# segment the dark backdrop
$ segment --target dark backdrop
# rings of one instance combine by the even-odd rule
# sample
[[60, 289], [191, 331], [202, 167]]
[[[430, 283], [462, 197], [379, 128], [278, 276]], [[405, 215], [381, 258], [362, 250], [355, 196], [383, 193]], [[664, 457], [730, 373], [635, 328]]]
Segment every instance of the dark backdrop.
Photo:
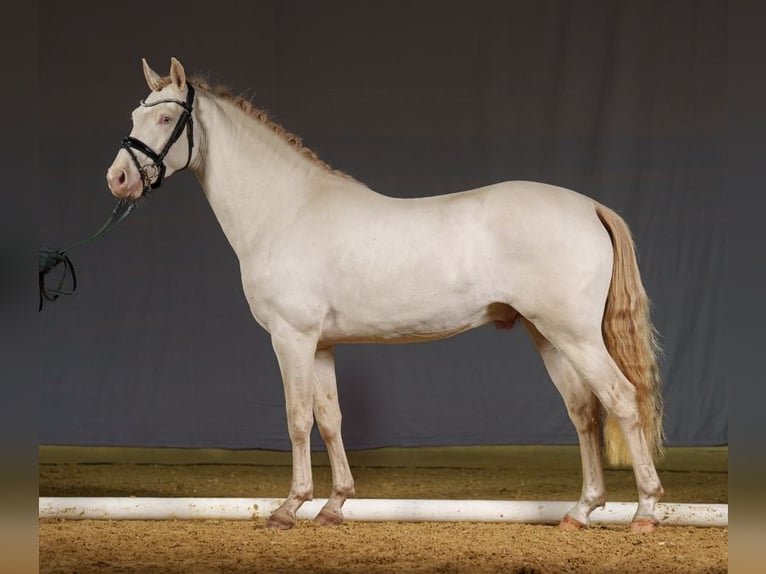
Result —
[[[662, 365], [668, 440], [673, 446], [728, 443], [727, 382], [722, 362], [725, 280], [723, 216], [726, 82], [726, 3], [713, 1], [343, 2], [276, 1], [216, 2], [212, 12], [199, 3], [174, 1], [121, 7], [103, 2], [44, 2], [40, 7], [40, 178], [42, 193], [39, 244], [65, 245], [91, 234], [107, 217], [113, 204], [103, 178], [122, 137], [130, 131], [129, 113], [147, 93], [139, 58], [146, 57], [158, 72], [167, 73], [170, 55], [178, 57], [187, 69], [248, 96], [331, 164], [383, 193], [404, 197], [445, 193], [509, 179], [539, 180], [576, 189], [620, 211], [632, 227], [664, 352]], [[238, 265], [193, 175], [183, 172], [174, 177], [114, 234], [72, 253], [81, 283], [76, 295], [47, 306], [39, 316], [35, 362], [40, 391], [40, 443], [48, 444], [288, 448], [282, 389], [268, 337], [251, 318], [239, 282]], [[346, 446], [353, 448], [399, 445], [570, 443], [577, 441], [562, 403], [523, 330], [499, 331], [488, 326], [442, 342], [403, 346], [343, 346], [336, 353]]]

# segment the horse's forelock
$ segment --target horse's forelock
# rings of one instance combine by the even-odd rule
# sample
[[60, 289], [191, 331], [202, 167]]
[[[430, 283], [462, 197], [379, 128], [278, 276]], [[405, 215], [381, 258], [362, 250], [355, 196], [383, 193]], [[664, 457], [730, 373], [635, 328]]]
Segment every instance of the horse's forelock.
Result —
[[160, 79], [156, 89], [153, 91], [158, 91], [164, 88], [172, 83], [171, 76], [167, 76]]

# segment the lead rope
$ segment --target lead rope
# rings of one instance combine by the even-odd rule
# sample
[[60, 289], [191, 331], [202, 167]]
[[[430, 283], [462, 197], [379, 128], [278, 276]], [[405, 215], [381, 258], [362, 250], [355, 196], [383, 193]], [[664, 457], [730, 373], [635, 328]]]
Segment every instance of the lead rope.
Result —
[[[113, 209], [111, 216], [103, 226], [91, 236], [64, 249], [56, 249], [48, 247], [42, 247], [38, 249], [39, 293], [39, 311], [41, 311], [45, 300], [53, 302], [61, 295], [71, 295], [76, 291], [77, 283], [75, 269], [68, 255], [69, 251], [76, 247], [83, 245], [99, 238], [117, 226], [132, 212], [137, 203], [119, 200]], [[45, 276], [62, 263], [63, 270], [56, 287], [48, 287], [45, 283]], [[66, 280], [71, 274], [71, 286], [68, 290], [64, 288]]]

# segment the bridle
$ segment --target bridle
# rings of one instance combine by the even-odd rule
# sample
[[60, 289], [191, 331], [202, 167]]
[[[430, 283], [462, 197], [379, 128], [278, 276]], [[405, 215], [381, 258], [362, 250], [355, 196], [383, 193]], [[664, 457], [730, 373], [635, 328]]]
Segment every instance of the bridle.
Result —
[[[157, 153], [146, 144], [140, 140], [131, 136], [126, 136], [121, 143], [121, 147], [127, 150], [140, 174], [143, 185], [143, 194], [159, 187], [162, 183], [166, 169], [164, 158], [186, 128], [188, 143], [188, 155], [186, 164], [182, 169], [187, 168], [191, 160], [193, 145], [193, 120], [192, 113], [193, 109], [194, 91], [193, 86], [187, 82], [187, 94], [186, 101], [171, 99], [162, 99], [148, 103], [144, 100], [139, 101], [142, 107], [151, 107], [163, 103], [174, 103], [180, 105], [184, 110], [179, 118], [169, 139], [161, 151]], [[137, 150], [152, 160], [151, 164], [141, 164], [134, 150]]]

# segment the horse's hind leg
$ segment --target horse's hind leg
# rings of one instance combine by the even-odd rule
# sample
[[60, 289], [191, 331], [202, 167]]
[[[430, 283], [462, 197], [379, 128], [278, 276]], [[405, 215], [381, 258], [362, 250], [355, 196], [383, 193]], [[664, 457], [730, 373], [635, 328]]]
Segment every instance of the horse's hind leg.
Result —
[[327, 447], [332, 475], [332, 491], [328, 500], [315, 519], [317, 523], [324, 525], [335, 525], [343, 522], [342, 506], [346, 499], [354, 494], [354, 484], [341, 436], [341, 412], [339, 406], [335, 372], [333, 348], [317, 350], [315, 364], [314, 413], [320, 433]]
[[530, 334], [552, 380], [564, 400], [570, 418], [578, 435], [582, 468], [582, 487], [580, 499], [574, 507], [565, 515], [560, 524], [561, 528], [582, 528], [588, 526], [590, 513], [596, 508], [601, 507], [605, 504], [606, 496], [601, 458], [599, 414], [600, 406], [596, 397], [588, 386], [583, 381], [565, 357], [525, 319], [524, 324]]
[[642, 429], [635, 388], [618, 367], [607, 350], [599, 332], [590, 337], [584, 337], [577, 341], [570, 337], [563, 338], [557, 346], [580, 376], [584, 383], [590, 388], [606, 411], [617, 421], [624, 436], [631, 458], [639, 497], [638, 506], [631, 525], [631, 530], [642, 531], [652, 531], [659, 522], [654, 515], [654, 506], [664, 492]]

